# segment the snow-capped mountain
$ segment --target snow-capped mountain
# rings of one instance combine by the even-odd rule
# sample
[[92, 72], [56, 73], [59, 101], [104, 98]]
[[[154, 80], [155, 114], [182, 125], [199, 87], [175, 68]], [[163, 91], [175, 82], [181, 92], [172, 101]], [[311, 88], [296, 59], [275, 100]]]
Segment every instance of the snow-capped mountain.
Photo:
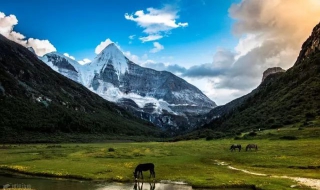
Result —
[[41, 59], [55, 70], [69, 78], [82, 84], [105, 99], [116, 103], [126, 108], [136, 115], [152, 122], [159, 126], [173, 126], [178, 128], [182, 125], [187, 126], [192, 126], [195, 120], [198, 120], [198, 115], [208, 112], [217, 105], [207, 97], [198, 89], [184, 80], [167, 71], [158, 71], [151, 69], [142, 67], [132, 62], [118, 49], [116, 45], [112, 43], [105, 48], [92, 62], [83, 66], [72, 60], [58, 53], [50, 53], [45, 55]]
[[82, 69], [80, 64], [77, 62], [63, 55], [56, 52], [52, 52], [52, 53], [45, 54], [43, 57], [39, 57], [39, 58], [54, 70], [67, 77], [68, 78], [73, 80], [81, 84], [83, 84], [81, 73], [83, 72], [79, 71]]

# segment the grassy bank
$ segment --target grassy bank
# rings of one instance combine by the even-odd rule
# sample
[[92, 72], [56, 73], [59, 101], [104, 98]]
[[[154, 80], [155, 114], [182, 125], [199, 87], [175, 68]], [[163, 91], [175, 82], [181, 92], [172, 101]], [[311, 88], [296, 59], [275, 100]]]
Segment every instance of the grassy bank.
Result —
[[[268, 140], [264, 139], [248, 140], [233, 140], [229, 139], [208, 141], [204, 140], [173, 142], [151, 142], [135, 143], [131, 142], [117, 143], [71, 144], [47, 145], [43, 144], [29, 145], [8, 145], [0, 146], [0, 168], [5, 171], [18, 172], [53, 177], [61, 177], [81, 179], [127, 182], [134, 180], [132, 173], [137, 163], [152, 162], [156, 165], [156, 181], [167, 180], [187, 182], [195, 187], [212, 187], [231, 186], [238, 187], [252, 184], [261, 189], [292, 189], [290, 185], [297, 185], [297, 183], [289, 179], [283, 179], [265, 176], [257, 176], [230, 169], [225, 165], [220, 163], [223, 162], [240, 169], [271, 175], [313, 178], [320, 179], [320, 139], [312, 138], [313, 139], [283, 140]], [[249, 143], [256, 143], [259, 147], [259, 151], [245, 152], [229, 152], [229, 146], [234, 143], [245, 145]], [[309, 189], [299, 185], [295, 188]], [[145, 178], [149, 177], [149, 173], [144, 172]]]

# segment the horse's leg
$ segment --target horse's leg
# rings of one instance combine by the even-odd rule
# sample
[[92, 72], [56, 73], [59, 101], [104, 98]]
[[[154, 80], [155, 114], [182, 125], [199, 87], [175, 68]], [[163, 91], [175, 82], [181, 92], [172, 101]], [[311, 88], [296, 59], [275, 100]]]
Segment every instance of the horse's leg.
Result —
[[140, 177], [143, 179], [142, 171], [139, 171], [138, 175], [140, 179]]
[[155, 171], [154, 170], [150, 170], [150, 177], [153, 176], [151, 177], [155, 178]]
[[138, 186], [139, 190], [143, 190], [143, 182], [142, 182], [140, 187], [139, 183]]
[[141, 174], [143, 180], [143, 172], [141, 170]]
[[150, 190], [155, 190], [155, 183], [152, 183], [150, 186]]
[[138, 185], [137, 187], [137, 182], [135, 182], [133, 189], [136, 190], [137, 190], [137, 189]]

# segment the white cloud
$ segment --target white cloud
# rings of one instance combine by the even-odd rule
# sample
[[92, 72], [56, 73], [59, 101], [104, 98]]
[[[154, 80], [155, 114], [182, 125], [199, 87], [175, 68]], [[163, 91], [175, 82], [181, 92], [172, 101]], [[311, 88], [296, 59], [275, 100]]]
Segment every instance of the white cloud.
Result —
[[148, 55], [146, 54], [145, 53], [142, 57], [142, 59], [147, 60], [148, 59]]
[[[235, 61], [226, 74], [226, 78], [220, 82], [220, 87], [236, 89], [242, 89], [240, 83], [247, 82], [247, 87], [252, 89], [261, 82], [262, 75], [263, 71], [270, 67], [278, 66], [287, 69], [293, 65], [300, 51], [302, 44], [308, 37], [311, 33], [314, 26], [319, 23], [320, 17], [320, 5], [318, 0], [296, 0], [290, 1], [272, 0], [268, 1], [260, 0], [243, 0], [238, 4], [234, 4], [230, 7], [229, 12], [230, 16], [236, 20], [233, 31], [236, 35], [241, 36], [235, 50], [239, 54], [235, 56]], [[239, 82], [235, 81], [237, 77]], [[290, 9], [290, 15], [288, 12]]]
[[75, 60], [75, 57], [68, 54], [69, 53], [64, 53], [63, 55], [73, 60]]
[[99, 44], [95, 49], [95, 53], [98, 54], [110, 44], [113, 43], [108, 37], [107, 39]]
[[139, 38], [142, 42], [143, 44], [145, 42], [158, 40], [164, 37], [161, 35], [155, 34], [157, 35], [150, 35], [145, 37], [141, 37]]
[[164, 46], [162, 45], [158, 42], [154, 42], [154, 44], [153, 42], [154, 48], [150, 50], [151, 53], [155, 53], [160, 51], [164, 49]]
[[32, 47], [35, 51], [38, 56], [42, 56], [46, 54], [57, 50], [56, 49], [48, 40], [42, 40], [31, 38], [28, 39], [27, 47]]
[[130, 35], [129, 38], [131, 40], [133, 40], [134, 39], [136, 35]]
[[[143, 10], [139, 10], [134, 13], [135, 14], [130, 14], [126, 13], [125, 15], [125, 19], [133, 21], [137, 23], [140, 27], [144, 28], [143, 32], [150, 35], [149, 39], [153, 36], [153, 37], [158, 36], [157, 40], [164, 36], [160, 33], [167, 32], [168, 32], [174, 29], [182, 27], [187, 27], [189, 23], [185, 22], [177, 22], [177, 19], [179, 19], [178, 10], [171, 6], [167, 5], [160, 9], [151, 8], [147, 8], [147, 12], [146, 14]], [[148, 39], [148, 37], [143, 37], [143, 39]], [[145, 40], [147, 41], [151, 41], [153, 40]], [[141, 39], [144, 42], [143, 40]]]
[[140, 64], [141, 62], [140, 57], [131, 53], [132, 52], [128, 51], [122, 53], [130, 60], [135, 63]]
[[82, 60], [78, 61], [79, 64], [84, 65], [91, 62], [92, 61], [86, 58], [85, 58]]
[[7, 16], [4, 13], [0, 12], [0, 33], [9, 39], [26, 47], [32, 47], [37, 55], [39, 56], [43, 56], [44, 54], [49, 53], [53, 51], [56, 51], [56, 48], [47, 40], [41, 40], [32, 38], [26, 39], [26, 37], [22, 34], [14, 31], [14, 26], [18, 24], [18, 21], [15, 15], [11, 15]]
[[87, 58], [82, 59], [84, 60], [79, 60], [77, 61], [74, 56], [69, 55], [71, 54], [65, 53], [63, 55], [69, 58], [78, 62], [79, 64], [84, 65], [91, 62], [91, 60]]
[[219, 104], [224, 104], [238, 97], [248, 93], [259, 85], [261, 81], [263, 72], [268, 68], [278, 66], [287, 69], [295, 63], [302, 45], [311, 33], [314, 26], [320, 22], [320, 0], [242, 0], [237, 4], [233, 4], [229, 10], [230, 17], [236, 20], [233, 29], [234, 34], [239, 38], [234, 50], [220, 49], [216, 52], [212, 63], [202, 64], [188, 68], [182, 75], [186, 80], [195, 85], [207, 95]]

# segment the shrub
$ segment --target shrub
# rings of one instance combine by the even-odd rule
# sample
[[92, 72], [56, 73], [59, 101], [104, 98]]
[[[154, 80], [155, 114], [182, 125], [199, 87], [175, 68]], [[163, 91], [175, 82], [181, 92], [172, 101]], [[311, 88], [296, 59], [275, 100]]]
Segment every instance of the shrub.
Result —
[[295, 140], [299, 139], [295, 136], [283, 136], [281, 137], [280, 138], [280, 139], [287, 140]]
[[236, 132], [236, 135], [241, 135], [243, 133], [239, 132]]
[[305, 114], [306, 119], [310, 120], [315, 119], [316, 115], [316, 113], [314, 112], [309, 112]]
[[251, 132], [247, 135], [252, 137], [257, 136], [257, 133], [255, 132]]
[[284, 124], [278, 123], [276, 123], [270, 126], [272, 127], [269, 128], [273, 129], [276, 129], [284, 126], [282, 125]]

